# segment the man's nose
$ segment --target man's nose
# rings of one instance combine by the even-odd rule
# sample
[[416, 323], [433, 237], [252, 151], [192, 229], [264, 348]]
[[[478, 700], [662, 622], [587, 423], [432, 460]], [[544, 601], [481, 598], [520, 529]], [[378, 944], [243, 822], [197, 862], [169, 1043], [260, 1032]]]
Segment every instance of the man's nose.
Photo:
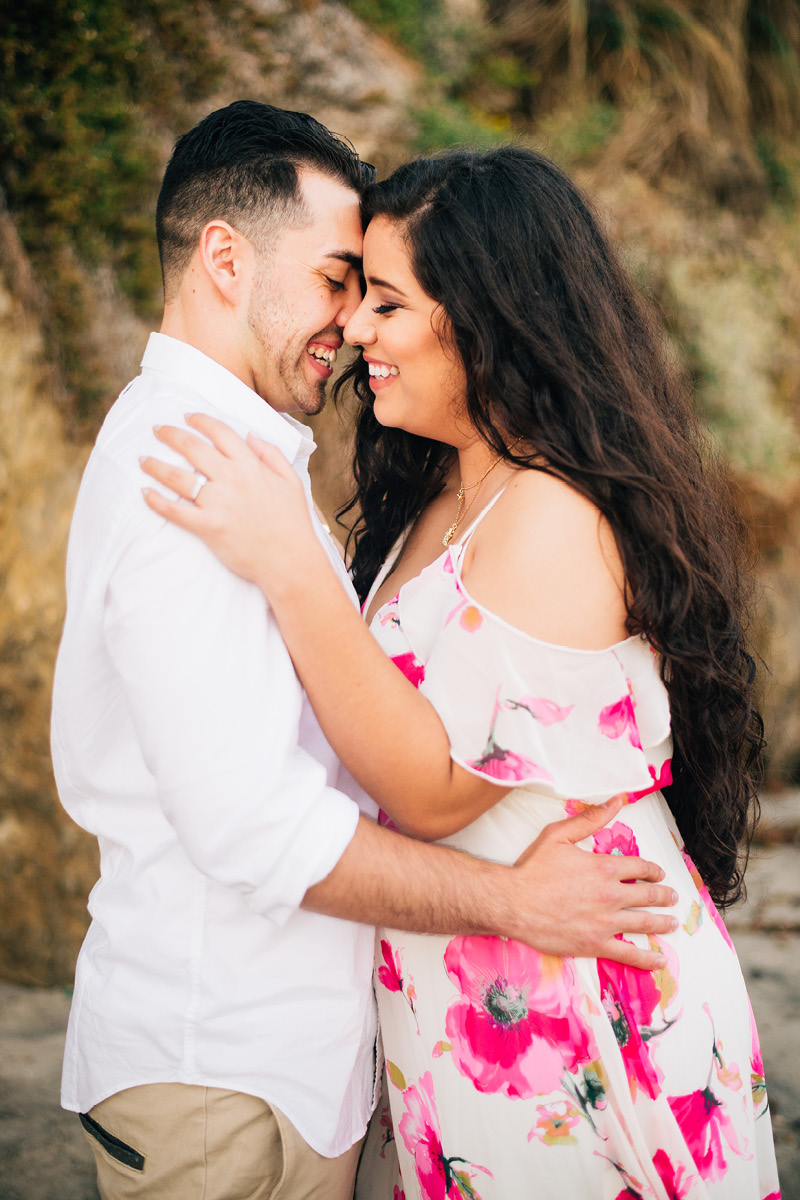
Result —
[[374, 324], [370, 318], [369, 306], [363, 298], [344, 325], [343, 332], [344, 339], [348, 344], [365, 346], [373, 343], [376, 338]]
[[356, 310], [360, 307], [362, 300], [362, 293], [360, 283], [357, 278], [350, 278], [342, 295], [342, 302], [336, 317], [336, 324], [343, 328], [348, 324]]

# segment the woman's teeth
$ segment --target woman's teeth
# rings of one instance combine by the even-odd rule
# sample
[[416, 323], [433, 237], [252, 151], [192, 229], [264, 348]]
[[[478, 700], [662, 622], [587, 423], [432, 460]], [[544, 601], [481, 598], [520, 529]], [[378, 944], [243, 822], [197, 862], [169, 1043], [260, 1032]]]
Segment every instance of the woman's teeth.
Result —
[[395, 366], [382, 365], [371, 362], [368, 363], [369, 375], [374, 377], [385, 378], [399, 375], [399, 369]]
[[307, 347], [307, 352], [318, 360], [324, 361], [331, 365], [336, 361], [338, 351], [334, 348], [329, 348], [317, 345]]

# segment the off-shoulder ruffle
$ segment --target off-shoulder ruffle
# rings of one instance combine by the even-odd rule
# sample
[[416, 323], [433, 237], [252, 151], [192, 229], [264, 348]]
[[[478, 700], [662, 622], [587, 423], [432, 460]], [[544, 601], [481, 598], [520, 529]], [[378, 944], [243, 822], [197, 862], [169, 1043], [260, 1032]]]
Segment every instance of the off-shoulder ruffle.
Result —
[[659, 660], [645, 639], [631, 638], [605, 650], [585, 651], [553, 645], [521, 632], [471, 598], [458, 577], [458, 553], [450, 552], [404, 586], [393, 604], [420, 691], [432, 702], [449, 736], [454, 762], [503, 786], [528, 786], [552, 795], [586, 801], [599, 800], [620, 792], [641, 793], [652, 790], [671, 751], [668, 697], [659, 673]]

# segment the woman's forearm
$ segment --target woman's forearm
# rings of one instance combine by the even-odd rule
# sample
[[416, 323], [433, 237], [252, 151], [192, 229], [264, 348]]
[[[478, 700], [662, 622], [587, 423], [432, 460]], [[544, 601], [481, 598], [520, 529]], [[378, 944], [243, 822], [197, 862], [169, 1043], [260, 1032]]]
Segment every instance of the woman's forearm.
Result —
[[380, 648], [346, 594], [319, 544], [304, 543], [285, 577], [278, 577], [273, 563], [260, 585], [269, 599], [300, 678], [327, 738], [343, 763], [363, 787], [403, 830], [426, 839], [442, 838], [468, 824], [503, 796], [503, 789], [452, 764], [448, 736], [433, 706], [403, 675]]

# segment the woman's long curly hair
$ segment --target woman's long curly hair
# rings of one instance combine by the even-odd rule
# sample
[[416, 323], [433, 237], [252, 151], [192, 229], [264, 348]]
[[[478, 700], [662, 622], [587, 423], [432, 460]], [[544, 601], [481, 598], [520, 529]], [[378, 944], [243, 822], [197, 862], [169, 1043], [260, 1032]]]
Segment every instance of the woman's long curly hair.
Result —
[[[764, 729], [753, 699], [754, 661], [748, 652], [744, 620], [750, 596], [743, 531], [728, 487], [698, 424], [687, 389], [669, 363], [659, 329], [576, 186], [553, 163], [537, 153], [511, 146], [479, 154], [460, 150], [407, 163], [363, 195], [364, 223], [383, 215], [403, 230], [416, 279], [443, 310], [455, 349], [465, 366], [467, 413], [486, 444], [506, 460], [562, 478], [596, 505], [611, 525], [625, 567], [628, 632], [644, 635], [662, 656], [662, 675], [670, 697], [674, 743], [673, 782], [665, 793], [689, 850], [713, 898], [725, 906], [741, 896], [743, 867], [757, 811], [756, 784]], [[354, 579], [362, 599], [393, 544], [442, 487], [455, 452], [446, 445], [377, 423], [366, 365], [360, 357], [337, 384], [337, 395], [351, 384], [360, 403], [355, 452], [356, 495], [343, 512], [356, 508]], [[517, 439], [536, 449], [531, 457], [507, 450]]]

